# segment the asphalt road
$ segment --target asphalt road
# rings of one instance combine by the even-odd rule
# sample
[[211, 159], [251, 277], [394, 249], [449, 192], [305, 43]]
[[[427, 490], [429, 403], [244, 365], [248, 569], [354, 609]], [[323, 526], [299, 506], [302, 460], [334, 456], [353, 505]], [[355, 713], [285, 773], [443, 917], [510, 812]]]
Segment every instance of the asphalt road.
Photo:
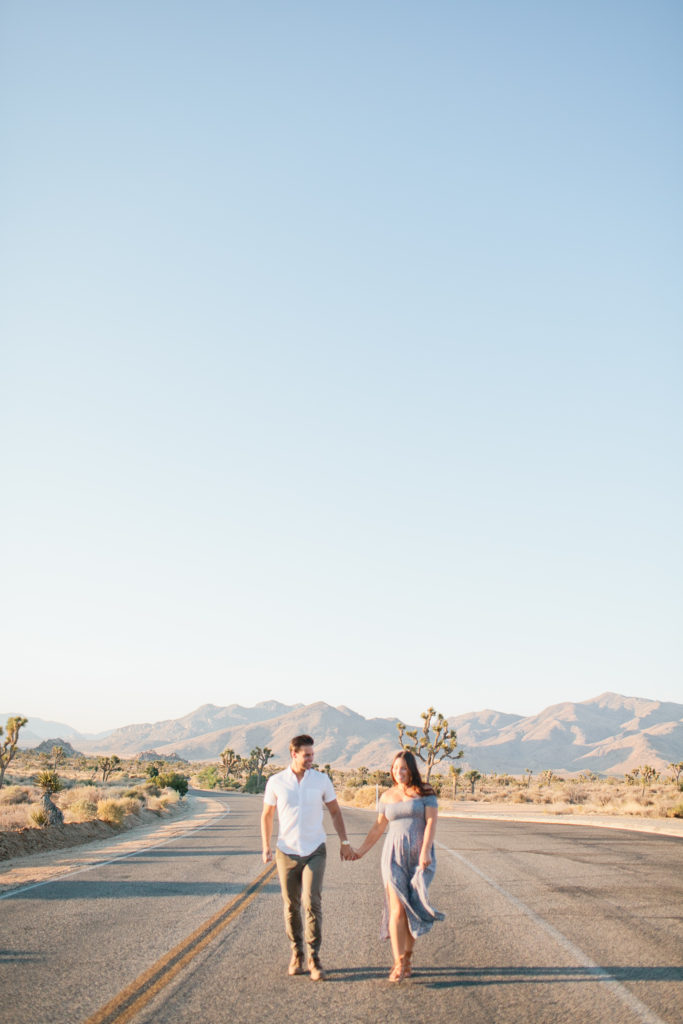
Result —
[[[398, 986], [387, 983], [391, 948], [377, 938], [382, 898], [378, 844], [360, 863], [340, 863], [336, 836], [331, 836], [325, 885], [323, 961], [330, 980], [313, 984], [307, 976], [287, 978], [288, 951], [276, 876], [263, 874], [258, 827], [261, 798], [227, 794], [226, 813], [185, 836], [111, 862], [75, 872], [0, 899], [0, 1021], [5, 1024], [202, 1024], [303, 1021], [339, 1024], [443, 1019], [478, 1024], [633, 1024], [679, 1024], [683, 1018], [683, 842], [678, 838], [577, 826], [441, 819], [438, 827], [437, 874], [431, 892], [434, 905], [448, 916], [416, 945], [414, 978]], [[348, 809], [344, 811], [352, 842], [359, 842], [373, 820], [369, 813]]]

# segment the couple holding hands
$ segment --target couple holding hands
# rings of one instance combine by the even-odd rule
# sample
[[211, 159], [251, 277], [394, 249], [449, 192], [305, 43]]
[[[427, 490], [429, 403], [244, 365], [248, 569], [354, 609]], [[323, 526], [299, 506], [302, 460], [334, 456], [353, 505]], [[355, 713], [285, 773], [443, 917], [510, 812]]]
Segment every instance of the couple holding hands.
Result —
[[[323, 810], [326, 806], [341, 842], [340, 855], [343, 860], [356, 861], [372, 848], [389, 826], [388, 838], [382, 850], [381, 870], [385, 899], [380, 933], [382, 938], [390, 937], [394, 960], [388, 981], [399, 982], [411, 975], [414, 940], [429, 931], [435, 920], [443, 920], [444, 915], [433, 909], [428, 900], [428, 888], [434, 874], [435, 864], [433, 844], [437, 818], [437, 800], [432, 787], [422, 781], [414, 755], [408, 751], [397, 752], [391, 764], [392, 787], [381, 798], [378, 817], [357, 851], [351, 847], [330, 777], [312, 768], [314, 757], [314, 739], [308, 735], [298, 735], [290, 741], [291, 764], [286, 769], [270, 777], [265, 789], [261, 828], [264, 863], [273, 861], [271, 840], [276, 807], [279, 829], [275, 856], [284, 905], [285, 929], [293, 951], [288, 970], [289, 975], [304, 974], [304, 941], [307, 948], [308, 968], [312, 981], [326, 978], [319, 958], [322, 935], [322, 886], [326, 857]], [[305, 928], [301, 916], [302, 904], [305, 914]]]

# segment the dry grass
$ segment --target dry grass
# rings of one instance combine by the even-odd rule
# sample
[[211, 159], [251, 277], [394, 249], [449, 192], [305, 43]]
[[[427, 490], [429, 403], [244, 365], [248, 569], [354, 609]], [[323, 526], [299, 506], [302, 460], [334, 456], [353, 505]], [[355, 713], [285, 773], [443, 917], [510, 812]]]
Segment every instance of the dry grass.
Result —
[[[522, 804], [533, 810], [534, 805], [550, 814], [606, 814], [661, 818], [674, 816], [675, 808], [681, 804], [681, 792], [672, 781], [659, 781], [647, 786], [628, 784], [624, 779], [570, 778], [553, 778], [549, 783], [533, 780], [528, 786], [525, 779], [485, 776], [477, 785], [473, 795], [468, 787], [459, 786], [455, 803], [464, 801], [486, 804]], [[451, 781], [443, 781], [441, 796], [444, 801], [453, 795]]]
[[37, 794], [33, 795], [32, 791], [34, 787], [28, 787], [14, 784], [7, 786], [0, 790], [0, 807], [11, 805], [24, 804], [29, 803], [36, 798]]
[[147, 799], [147, 808], [157, 813], [160, 813], [171, 805], [177, 804], [181, 798], [176, 791], [168, 789], [163, 791], [160, 796], [150, 795]]
[[[347, 787], [342, 791], [341, 798], [342, 802], [347, 805], [363, 808], [374, 808], [376, 803], [377, 791], [375, 785], [365, 785], [355, 789]], [[379, 787], [379, 797], [386, 791], [386, 787]]]
[[0, 806], [0, 831], [18, 830], [32, 824], [31, 813], [31, 805], [25, 803], [17, 805], [6, 805]]
[[[141, 817], [144, 810], [150, 810], [159, 815], [180, 800], [179, 794], [172, 790], [161, 790], [145, 782], [132, 789], [129, 783], [125, 785], [72, 785], [52, 796], [54, 801], [64, 814], [65, 823], [80, 823], [101, 819], [121, 827], [126, 818]], [[35, 786], [14, 784], [0, 789], [0, 831], [16, 831], [28, 827], [40, 827], [44, 824], [40, 801], [41, 791]]]
[[125, 814], [123, 800], [109, 798], [99, 802], [97, 806], [97, 817], [101, 820], [120, 826], [123, 822]]
[[[526, 777], [484, 776], [476, 782], [474, 794], [469, 784], [460, 782], [454, 802], [452, 795], [452, 780], [431, 777], [443, 807], [457, 807], [458, 803], [493, 805], [515, 805], [532, 810], [537, 809], [551, 815], [574, 814], [589, 815], [593, 814], [624, 815], [654, 818], [683, 817], [683, 803], [678, 786], [670, 780], [653, 782], [650, 786], [628, 784], [623, 778], [600, 779], [583, 776], [572, 778], [553, 777], [549, 782], [534, 778], [529, 782]], [[366, 808], [375, 807], [376, 791], [374, 784], [357, 787], [342, 783], [339, 787], [340, 800], [344, 805]]]

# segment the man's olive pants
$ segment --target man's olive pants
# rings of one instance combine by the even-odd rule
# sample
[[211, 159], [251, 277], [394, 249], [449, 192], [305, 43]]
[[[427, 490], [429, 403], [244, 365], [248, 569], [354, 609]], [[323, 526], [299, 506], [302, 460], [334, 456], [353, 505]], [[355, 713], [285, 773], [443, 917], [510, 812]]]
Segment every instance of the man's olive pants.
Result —
[[[303, 956], [304, 946], [304, 938], [310, 956], [317, 959], [322, 939], [322, 885], [326, 862], [326, 847], [324, 842], [308, 856], [289, 855], [277, 848], [276, 861], [284, 905], [285, 928], [293, 950]], [[301, 906], [302, 902], [305, 913], [305, 934], [302, 925]]]

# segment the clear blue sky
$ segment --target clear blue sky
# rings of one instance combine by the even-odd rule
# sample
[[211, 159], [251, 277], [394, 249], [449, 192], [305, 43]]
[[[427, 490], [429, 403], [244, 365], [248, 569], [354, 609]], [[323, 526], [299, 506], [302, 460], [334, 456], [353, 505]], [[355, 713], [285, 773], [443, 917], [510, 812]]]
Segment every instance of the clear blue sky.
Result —
[[3, 2], [1, 17], [2, 396], [0, 410], [3, 548], [0, 708], [95, 729], [178, 716], [203, 703], [324, 701], [414, 721], [428, 703], [451, 715], [489, 707], [523, 714], [608, 691], [683, 702], [682, 355], [683, 5], [672, 2], [289, 2]]

